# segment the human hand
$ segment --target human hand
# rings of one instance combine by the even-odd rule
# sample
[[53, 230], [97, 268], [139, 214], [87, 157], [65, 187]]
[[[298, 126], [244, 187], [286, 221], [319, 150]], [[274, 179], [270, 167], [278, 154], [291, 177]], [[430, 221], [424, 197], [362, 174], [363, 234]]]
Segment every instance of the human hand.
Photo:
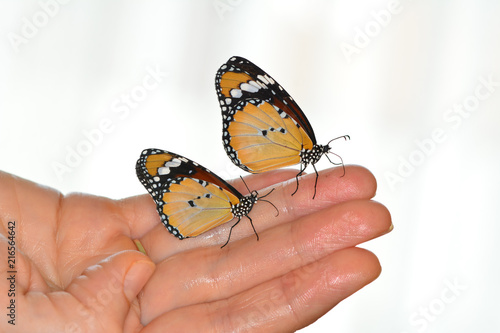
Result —
[[[15, 300], [15, 321], [3, 314], [0, 323], [1, 332], [130, 332], [140, 326], [140, 310], [136, 296], [154, 271], [155, 265], [148, 257], [138, 251], [133, 241], [134, 227], [130, 225], [126, 209], [122, 209], [123, 202], [82, 194], [72, 194], [65, 196], [54, 190], [0, 171], [0, 209], [1, 233], [0, 240], [1, 254], [0, 302], [4, 311], [11, 299]], [[8, 231], [14, 232], [15, 252], [15, 297], [8, 297], [10, 282], [5, 278], [12, 269], [5, 255], [9, 246]], [[9, 229], [9, 222], [15, 221], [15, 228]]]
[[[261, 240], [257, 243], [253, 230], [245, 218], [234, 229], [229, 244], [224, 248], [231, 222], [197, 237], [180, 241], [168, 233], [160, 222], [153, 202], [148, 194], [116, 201], [77, 193], [62, 198], [57, 192], [6, 174], [0, 174], [0, 215], [4, 237], [8, 220], [17, 220], [16, 301], [19, 318], [15, 327], [21, 331], [41, 332], [46, 331], [166, 332], [247, 331], [292, 331], [306, 326], [321, 316], [343, 299], [375, 279], [381, 271], [375, 255], [354, 246], [390, 231], [390, 216], [385, 207], [369, 200], [375, 194], [376, 184], [374, 178], [366, 169], [348, 166], [344, 178], [341, 170], [331, 169], [320, 172], [316, 198], [311, 200], [315, 174], [301, 177], [299, 190], [292, 198], [291, 194], [295, 188], [295, 170], [284, 170], [246, 177], [251, 190], [269, 186], [276, 189], [268, 198], [279, 210], [279, 216], [270, 204], [258, 202], [250, 213]], [[134, 239], [139, 239], [156, 268], [148, 258], [135, 250]], [[234, 186], [245, 194], [241, 181], [235, 181]], [[0, 323], [0, 328], [14, 328], [5, 321]], [[6, 238], [2, 237], [2, 247], [7, 248]], [[7, 263], [2, 262], [0, 266], [5, 273]], [[137, 267], [137, 271], [132, 273], [129, 267]]]

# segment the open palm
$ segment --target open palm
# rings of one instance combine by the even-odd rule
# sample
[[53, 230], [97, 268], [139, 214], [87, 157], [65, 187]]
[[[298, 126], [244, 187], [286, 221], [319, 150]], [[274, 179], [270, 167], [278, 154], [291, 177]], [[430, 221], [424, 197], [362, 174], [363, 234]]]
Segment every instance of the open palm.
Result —
[[[201, 236], [180, 241], [168, 233], [159, 221], [153, 201], [147, 194], [121, 200], [116, 200], [81, 194], [61, 195], [58, 191], [0, 172], [0, 189], [1, 251], [6, 254], [9, 247], [9, 222], [15, 221], [15, 274], [16, 282], [15, 293], [16, 317], [15, 326], [8, 323], [8, 317], [0, 322], [0, 331], [43, 332], [231, 332], [243, 331], [274, 332], [292, 331], [306, 326], [320, 317], [339, 302], [375, 279], [381, 271], [378, 260], [372, 253], [354, 246], [389, 232], [391, 228], [390, 215], [384, 206], [370, 200], [376, 192], [376, 181], [365, 168], [349, 166], [343, 178], [341, 169], [329, 169], [320, 173], [316, 198], [312, 200], [314, 175], [302, 176], [299, 191], [293, 196], [289, 195], [295, 190], [295, 170], [285, 170], [249, 176], [246, 181], [252, 189], [276, 188], [267, 198], [279, 209], [279, 216], [274, 207], [264, 202], [257, 203], [250, 214], [260, 238], [258, 242], [246, 217], [234, 228], [229, 244], [221, 249], [226, 240], [232, 223], [228, 223]], [[0, 281], [0, 302], [8, 305], [11, 298], [6, 295], [11, 283], [3, 277]], [[3, 276], [12, 269], [5, 258], [0, 264]], [[136, 239], [144, 246], [147, 256], [137, 251]], [[244, 194], [244, 187], [239, 181], [233, 185]]]

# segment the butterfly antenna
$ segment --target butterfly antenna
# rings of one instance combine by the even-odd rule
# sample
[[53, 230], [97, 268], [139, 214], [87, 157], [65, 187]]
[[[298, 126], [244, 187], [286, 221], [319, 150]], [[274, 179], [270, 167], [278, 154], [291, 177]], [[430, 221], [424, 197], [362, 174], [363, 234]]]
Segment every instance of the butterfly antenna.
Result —
[[259, 200], [266, 197], [272, 193], [275, 189], [274, 187], [273, 189], [268, 192], [268, 193], [260, 197], [259, 196]]
[[267, 200], [260, 200], [266, 202], [272, 205], [275, 209], [277, 213], [275, 216], [275, 217], [279, 216], [279, 211], [275, 205], [271, 202]]
[[333, 141], [343, 138], [347, 141], [348, 140], [350, 140], [350, 136], [348, 135], [342, 135], [344, 136], [340, 136], [335, 138], [331, 140], [327, 143], [327, 146], [329, 146], [329, 144]]
[[[330, 149], [329, 152], [330, 153], [336, 156], [340, 159], [341, 163], [336, 163], [331, 160], [328, 155], [324, 154], [326, 155], [328, 160], [334, 165], [342, 165], [343, 169], [343, 174], [341, 177], [345, 176], [345, 166], [343, 160], [341, 156], [335, 153], [333, 153]], [[350, 136], [348, 135], [344, 135], [333, 139], [328, 142], [327, 145], [329, 148], [329, 145], [332, 141], [337, 140], [343, 138], [347, 141], [348, 140], [350, 140]]]
[[243, 182], [249, 193], [251, 193], [250, 189], [249, 188], [241, 175], [240, 176], [240, 177]]
[[329, 156], [325, 154], [325, 155], [330, 162], [331, 163], [335, 165], [342, 165], [343, 169], [343, 175], [341, 177], [345, 176], [345, 166], [343, 162], [343, 160], [341, 156], [332, 152], [329, 152], [332, 154], [338, 157], [341, 161], [341, 163], [335, 163], [330, 160]]
[[258, 198], [258, 200], [266, 202], [270, 204], [276, 209], [277, 213], [278, 214], [274, 217], [277, 217], [279, 215], [279, 211], [275, 205], [271, 202], [267, 200], [263, 200], [262, 198], [264, 198], [271, 194], [275, 189], [274, 187], [273, 189], [272, 189], [266, 194]]

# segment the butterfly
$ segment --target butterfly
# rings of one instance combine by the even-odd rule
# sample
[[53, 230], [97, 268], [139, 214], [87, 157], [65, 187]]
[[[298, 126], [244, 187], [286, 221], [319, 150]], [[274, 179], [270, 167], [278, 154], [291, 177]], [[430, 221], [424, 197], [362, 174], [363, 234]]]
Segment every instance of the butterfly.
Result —
[[[300, 164], [300, 170], [296, 177], [297, 186], [292, 195], [297, 192], [299, 185], [298, 177], [302, 175], [308, 165], [312, 165], [316, 174], [313, 199], [316, 194], [318, 175], [315, 165], [324, 154], [333, 165], [343, 165], [345, 175], [344, 165], [341, 157], [331, 151], [330, 142], [341, 138], [350, 139], [348, 135], [341, 136], [330, 141], [325, 145], [317, 144], [313, 129], [304, 113], [289, 94], [269, 75], [257, 66], [245, 58], [234, 56], [222, 65], [216, 73], [215, 84], [223, 119], [223, 142], [225, 151], [233, 163], [245, 171], [253, 173], [259, 173], [293, 165]], [[333, 163], [326, 153], [330, 153], [340, 158], [341, 163]]]
[[253, 225], [252, 219], [248, 216], [254, 205], [259, 200], [270, 202], [262, 199], [271, 193], [274, 189], [260, 198], [255, 190], [245, 196], [228, 183], [212, 172], [199, 164], [185, 157], [168, 151], [157, 149], [144, 149], [141, 154], [136, 164], [136, 172], [140, 181], [152, 197], [155, 203], [162, 222], [170, 233], [181, 239], [197, 236], [222, 224], [231, 221], [234, 217], [239, 220], [231, 227], [228, 240], [222, 247], [228, 244], [232, 230], [245, 215], [249, 219], [258, 241], [259, 237]]

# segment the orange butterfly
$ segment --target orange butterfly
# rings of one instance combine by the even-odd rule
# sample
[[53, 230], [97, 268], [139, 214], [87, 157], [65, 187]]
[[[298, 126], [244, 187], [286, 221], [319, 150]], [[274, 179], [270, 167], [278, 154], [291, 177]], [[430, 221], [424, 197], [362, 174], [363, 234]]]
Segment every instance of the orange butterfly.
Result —
[[271, 193], [274, 189], [259, 198], [257, 191], [252, 191], [249, 195], [244, 196], [232, 186], [215, 174], [199, 164], [183, 156], [160, 149], [145, 149], [136, 163], [136, 172], [139, 179], [152, 197], [157, 206], [157, 210], [163, 223], [170, 233], [181, 239], [197, 236], [222, 224], [230, 221], [234, 218], [238, 218], [237, 222], [231, 227], [228, 239], [224, 246], [229, 242], [232, 230], [240, 221], [245, 216], [249, 219], [258, 240], [258, 235], [253, 225], [252, 219], [248, 215], [258, 200], [270, 202], [262, 199]]
[[[315, 165], [324, 154], [332, 164], [344, 166], [340, 156], [330, 151], [330, 143], [338, 138], [351, 139], [347, 134], [332, 140], [325, 145], [317, 144], [313, 129], [305, 115], [289, 94], [269, 75], [253, 63], [241, 57], [231, 57], [217, 72], [215, 82], [216, 90], [222, 112], [223, 124], [223, 142], [225, 150], [233, 163], [245, 171], [253, 173], [259, 173], [293, 165], [300, 164], [300, 171], [296, 176], [297, 188], [292, 194], [296, 193], [299, 185], [298, 178], [310, 163], [313, 166], [316, 176], [313, 200], [316, 194], [318, 175]], [[326, 153], [331, 153], [340, 158], [341, 163], [333, 163]]]

